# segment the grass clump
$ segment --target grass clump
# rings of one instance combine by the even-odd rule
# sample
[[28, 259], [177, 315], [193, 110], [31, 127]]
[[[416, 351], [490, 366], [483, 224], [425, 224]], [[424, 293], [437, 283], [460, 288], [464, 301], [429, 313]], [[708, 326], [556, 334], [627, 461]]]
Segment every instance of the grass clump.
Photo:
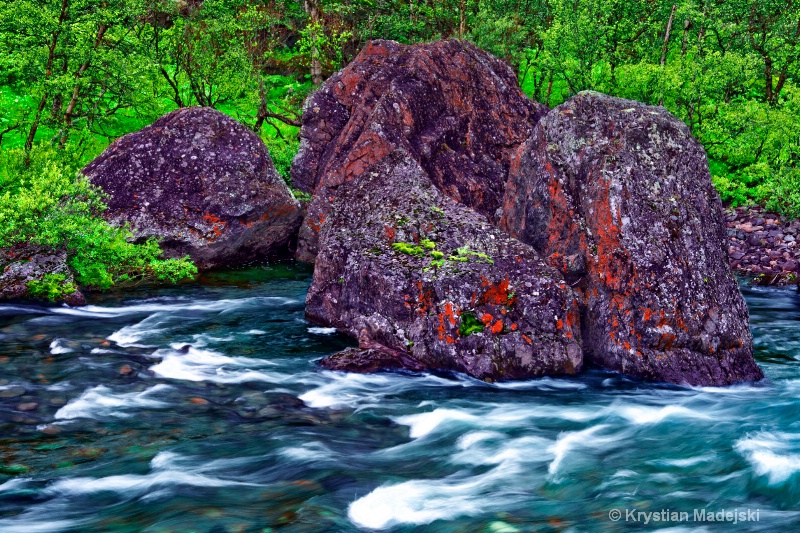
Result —
[[477, 318], [472, 312], [466, 311], [461, 314], [461, 322], [459, 328], [459, 336], [466, 337], [473, 333], [478, 333], [483, 331], [485, 326]]
[[467, 246], [464, 246], [457, 249], [456, 252], [448, 257], [451, 261], [464, 262], [468, 262], [472, 256], [477, 259], [477, 262], [481, 262], [489, 264], [493, 264], [494, 262], [487, 254], [473, 251]]
[[[106, 208], [102, 191], [90, 184], [84, 176], [79, 175], [77, 161], [65, 153], [39, 147], [32, 152], [29, 164], [25, 163], [25, 153], [21, 150], [9, 150], [0, 154], [0, 248], [25, 243], [66, 250], [68, 265], [74, 270], [77, 284], [91, 288], [106, 289], [118, 284], [144, 281], [175, 282], [194, 275], [198, 271], [189, 258], [160, 260], [161, 250], [153, 238], [142, 244], [131, 243], [133, 236], [129, 229], [111, 226], [99, 216]], [[30, 286], [33, 293], [53, 299], [74, 288], [54, 274]]]
[[401, 242], [397, 242], [392, 244], [392, 248], [396, 251], [404, 254], [413, 256], [417, 257], [421, 257], [425, 254], [425, 250], [421, 246], [415, 245], [411, 243]]

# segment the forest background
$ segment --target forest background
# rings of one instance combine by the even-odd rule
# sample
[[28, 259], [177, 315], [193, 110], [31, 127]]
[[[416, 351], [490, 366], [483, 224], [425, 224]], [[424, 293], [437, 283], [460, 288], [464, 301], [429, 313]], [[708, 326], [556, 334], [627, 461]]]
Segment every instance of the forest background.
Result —
[[707, 150], [713, 181], [728, 205], [758, 204], [788, 217], [800, 217], [800, 4], [795, 0], [393, 0], [315, 0], [293, 1], [235, 0], [0, 0], [0, 248], [33, 242], [68, 249], [80, 283], [103, 288], [135, 278], [177, 279], [192, 272], [188, 261], [159, 261], [157, 243], [131, 244], [126, 228], [111, 229], [99, 219], [103, 197], [75, 173], [121, 135], [140, 129], [172, 109], [193, 105], [212, 106], [245, 123], [264, 139], [281, 175], [290, 183], [289, 168], [297, 149], [302, 102], [325, 78], [346, 65], [370, 39], [391, 39], [410, 44], [448, 38], [465, 39], [505, 60], [517, 74], [523, 92], [552, 108], [581, 90], [589, 89], [665, 107], [686, 123]]

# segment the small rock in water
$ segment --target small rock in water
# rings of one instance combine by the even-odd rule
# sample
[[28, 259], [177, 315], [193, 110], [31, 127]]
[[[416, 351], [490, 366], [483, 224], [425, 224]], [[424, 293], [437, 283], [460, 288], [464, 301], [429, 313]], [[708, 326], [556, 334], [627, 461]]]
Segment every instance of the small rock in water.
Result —
[[22, 411], [33, 411], [37, 409], [38, 407], [38, 403], [34, 402], [25, 402], [27, 403], [22, 403], [17, 405], [17, 410]]
[[26, 391], [21, 387], [11, 387], [11, 388], [0, 390], [0, 398], [12, 398], [24, 395]]

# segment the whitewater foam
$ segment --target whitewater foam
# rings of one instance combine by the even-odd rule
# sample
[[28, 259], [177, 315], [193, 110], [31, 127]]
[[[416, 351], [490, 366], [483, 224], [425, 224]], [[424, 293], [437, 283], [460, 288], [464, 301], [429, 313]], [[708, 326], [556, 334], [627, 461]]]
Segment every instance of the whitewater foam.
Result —
[[127, 410], [147, 408], [151, 409], [168, 407], [169, 403], [151, 398], [172, 389], [171, 386], [160, 384], [140, 392], [122, 393], [116, 392], [102, 385], [86, 390], [81, 396], [72, 400], [62, 407], [55, 413], [54, 418], [60, 420], [83, 418], [91, 418], [100, 419], [108, 417], [126, 418], [132, 416]]
[[570, 432], [565, 432], [559, 435], [555, 443], [550, 447], [549, 451], [553, 454], [554, 458], [548, 467], [548, 475], [550, 479], [557, 480], [557, 475], [566, 455], [575, 449], [581, 447], [597, 448], [602, 447], [609, 443], [613, 442], [617, 438], [609, 437], [600, 437], [596, 435], [610, 426], [604, 425], [599, 425], [582, 430]]
[[337, 332], [337, 328], [327, 327], [309, 327], [307, 332], [314, 334], [327, 335], [331, 335]]
[[51, 343], [49, 346], [50, 350], [50, 353], [55, 355], [69, 353], [74, 351], [73, 349], [63, 345], [64, 343], [68, 342], [66, 339], [56, 338]]
[[258, 486], [257, 484], [213, 477], [202, 472], [211, 469], [208, 464], [193, 471], [184, 464], [179, 468], [172, 467], [176, 462], [177, 455], [170, 452], [160, 452], [151, 460], [151, 473], [143, 475], [128, 474], [94, 478], [85, 477], [64, 479], [57, 481], [48, 487], [46, 491], [51, 494], [84, 495], [99, 492], [117, 492], [129, 499], [166, 487], [178, 485], [185, 485], [201, 487], [250, 486]]
[[174, 343], [171, 349], [161, 349], [153, 353], [153, 357], [161, 358], [161, 362], [150, 368], [157, 376], [173, 379], [198, 382], [203, 381], [210, 381], [220, 383], [240, 383], [256, 381], [262, 381], [272, 383], [282, 383], [289, 380], [291, 376], [276, 372], [269, 372], [253, 369], [276, 364], [268, 360], [240, 357], [230, 357], [214, 351], [191, 347], [184, 350], [179, 343]]
[[734, 448], [748, 460], [756, 474], [760, 476], [766, 476], [770, 485], [781, 485], [800, 472], [800, 454], [796, 451], [800, 449], [800, 435], [784, 433], [759, 432], [753, 436], [748, 436], [737, 441]]

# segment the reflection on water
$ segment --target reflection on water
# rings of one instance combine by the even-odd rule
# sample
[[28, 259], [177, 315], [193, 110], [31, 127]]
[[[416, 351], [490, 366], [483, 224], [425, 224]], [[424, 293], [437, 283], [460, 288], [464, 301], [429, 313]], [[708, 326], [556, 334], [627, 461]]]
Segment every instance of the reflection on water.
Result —
[[[352, 343], [331, 329], [310, 326], [303, 318], [303, 301], [311, 273], [303, 267], [278, 266], [208, 276], [198, 285], [110, 294], [80, 309], [0, 305], [0, 531], [140, 532], [345, 531], [376, 529], [399, 531], [610, 531], [643, 529], [789, 531], [800, 524], [800, 299], [792, 288], [745, 288], [757, 344], [757, 357], [768, 378], [762, 383], [723, 388], [691, 388], [641, 383], [597, 370], [575, 378], [487, 384], [462, 376], [398, 374], [350, 375], [317, 370], [312, 361]], [[657, 511], [759, 509], [759, 522], [730, 524], [609, 520], [611, 509]]]

